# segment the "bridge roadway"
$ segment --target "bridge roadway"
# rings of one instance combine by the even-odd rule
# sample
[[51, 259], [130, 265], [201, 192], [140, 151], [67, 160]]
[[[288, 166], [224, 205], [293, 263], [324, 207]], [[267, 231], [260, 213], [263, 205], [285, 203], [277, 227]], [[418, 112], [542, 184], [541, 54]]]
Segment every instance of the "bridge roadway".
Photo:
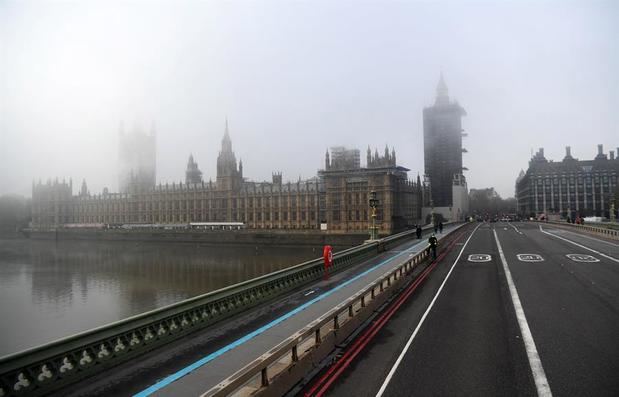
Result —
[[[335, 381], [325, 394], [335, 396], [486, 395], [511, 395], [600, 396], [619, 396], [619, 247], [617, 243], [544, 225], [542, 230], [536, 223], [491, 223], [481, 225], [466, 244], [451, 252], [435, 270], [424, 286], [406, 302], [349, 367]], [[517, 316], [506, 275], [507, 267], [522, 308], [522, 316]], [[533, 343], [525, 345], [526, 327]], [[501, 259], [500, 243], [505, 263]]]
[[[138, 359], [121, 365], [58, 392], [57, 396], [99, 396], [120, 395], [193, 396], [201, 394], [320, 316], [350, 296], [427, 245], [427, 232], [421, 240], [410, 240], [372, 259], [335, 274], [326, 279], [282, 297], [204, 330], [195, 333], [145, 355]], [[448, 226], [438, 237], [440, 241], [456, 227]]]

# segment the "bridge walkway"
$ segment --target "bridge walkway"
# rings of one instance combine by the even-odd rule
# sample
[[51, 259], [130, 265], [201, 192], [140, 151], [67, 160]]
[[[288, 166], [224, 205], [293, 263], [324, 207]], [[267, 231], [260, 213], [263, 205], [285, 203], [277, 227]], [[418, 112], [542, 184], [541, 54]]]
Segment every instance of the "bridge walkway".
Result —
[[[317, 291], [313, 288], [304, 293], [309, 299], [290, 311], [276, 318], [227, 345], [166, 377], [153, 385], [137, 393], [138, 397], [151, 395], [162, 396], [199, 395], [214, 386], [282, 341], [359, 291], [364, 287], [418, 252], [426, 246], [428, 240], [424, 239], [409, 241], [363, 264], [363, 270], [358, 269], [356, 274], [349, 274], [336, 285], [332, 285], [330, 289]], [[438, 235], [439, 241], [456, 227], [446, 227], [443, 233]]]

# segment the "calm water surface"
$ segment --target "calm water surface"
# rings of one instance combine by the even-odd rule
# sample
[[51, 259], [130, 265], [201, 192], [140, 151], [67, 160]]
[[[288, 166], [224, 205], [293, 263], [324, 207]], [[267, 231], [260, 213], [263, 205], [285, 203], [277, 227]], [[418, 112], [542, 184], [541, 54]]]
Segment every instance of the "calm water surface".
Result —
[[308, 247], [217, 247], [189, 244], [165, 243], [152, 243], [44, 241], [0, 239], [0, 356], [30, 348], [77, 332], [86, 330], [265, 274], [319, 256], [319, 249]]

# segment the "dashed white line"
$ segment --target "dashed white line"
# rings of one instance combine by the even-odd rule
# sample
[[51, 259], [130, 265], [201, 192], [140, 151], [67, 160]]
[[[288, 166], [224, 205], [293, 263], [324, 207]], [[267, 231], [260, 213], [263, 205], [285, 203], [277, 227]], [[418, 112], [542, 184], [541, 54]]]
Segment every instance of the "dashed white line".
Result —
[[619, 263], [619, 259], [613, 257], [605, 254], [593, 249], [565, 238], [543, 230], [542, 225], [539, 225], [539, 230], [543, 233], [562, 240], [570, 243], [581, 248], [588, 250], [597, 254], [613, 261]]
[[433, 299], [421, 318], [420, 322], [419, 322], [396, 361], [392, 367], [385, 380], [375, 397], [381, 397], [385, 391], [389, 383], [401, 362], [411, 345], [419, 330], [423, 324], [428, 314], [432, 308], [454, 268], [471, 238], [480, 226], [479, 224], [467, 239], [447, 275], [443, 281]]
[[515, 230], [515, 231], [521, 235], [524, 234], [510, 222], [507, 223]]
[[543, 368], [542, 363], [533, 338], [517, 291], [496, 231], [493, 231], [494, 235], [505, 274], [520, 330], [522, 335], [529, 363], [533, 376], [538, 396], [552, 396], [551, 390]]

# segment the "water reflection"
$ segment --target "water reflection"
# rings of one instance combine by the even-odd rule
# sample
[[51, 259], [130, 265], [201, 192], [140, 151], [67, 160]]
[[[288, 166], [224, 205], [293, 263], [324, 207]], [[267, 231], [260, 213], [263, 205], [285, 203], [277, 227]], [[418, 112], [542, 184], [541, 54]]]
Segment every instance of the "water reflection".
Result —
[[318, 250], [306, 247], [257, 248], [253, 247], [217, 247], [189, 244], [124, 243], [120, 242], [57, 242], [0, 239], [0, 356], [18, 351], [88, 329], [105, 324], [280, 269], [318, 256]]

